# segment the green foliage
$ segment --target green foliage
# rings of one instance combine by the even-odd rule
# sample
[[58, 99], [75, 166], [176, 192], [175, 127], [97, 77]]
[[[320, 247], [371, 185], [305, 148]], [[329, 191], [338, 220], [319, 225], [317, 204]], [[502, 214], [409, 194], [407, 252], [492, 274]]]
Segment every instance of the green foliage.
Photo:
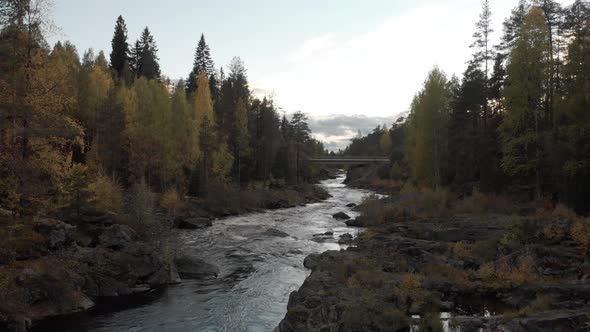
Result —
[[443, 72], [436, 68], [429, 73], [424, 85], [423, 90], [416, 95], [413, 100], [407, 126], [406, 157], [412, 176], [420, 185], [434, 188], [438, 188], [443, 185], [443, 174], [447, 156], [447, 134], [449, 95], [447, 80]]

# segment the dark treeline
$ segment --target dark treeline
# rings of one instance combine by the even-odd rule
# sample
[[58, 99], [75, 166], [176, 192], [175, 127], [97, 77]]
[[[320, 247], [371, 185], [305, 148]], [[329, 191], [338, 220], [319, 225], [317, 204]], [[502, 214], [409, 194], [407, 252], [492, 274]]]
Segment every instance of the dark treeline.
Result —
[[222, 69], [216, 70], [205, 37], [201, 35], [194, 58], [194, 66], [186, 81], [180, 81], [174, 87], [161, 73], [156, 40], [147, 26], [134, 44], [129, 41], [125, 21], [121, 16], [116, 21], [110, 56], [88, 49], [80, 59], [75, 46], [67, 42], [50, 47], [45, 38], [50, 25], [47, 15], [47, 2], [42, 0], [13, 0], [0, 2], [0, 122], [0, 207], [20, 215], [45, 214], [89, 199], [87, 183], [94, 192], [116, 192], [139, 183], [158, 192], [175, 191], [180, 194], [206, 195], [211, 185], [247, 185], [255, 181], [266, 182], [282, 178], [287, 184], [310, 180], [313, 171], [302, 161], [306, 156], [324, 153], [323, 145], [311, 137], [306, 116], [297, 112], [289, 120], [269, 98], [257, 99], [251, 95], [244, 63], [237, 57], [232, 60], [226, 74]]
[[344, 153], [373, 154], [383, 153], [391, 156], [393, 165], [390, 176], [397, 179], [409, 179], [423, 186], [435, 188], [446, 186], [459, 193], [475, 191], [520, 195], [532, 199], [550, 199], [566, 202], [581, 212], [588, 212], [590, 205], [590, 3], [585, 0], [578, 0], [566, 8], [553, 0], [520, 1], [505, 22], [500, 44], [492, 45], [491, 9], [486, 0], [474, 33], [473, 54], [461, 79], [456, 77], [448, 78], [437, 67], [430, 72], [421, 91], [413, 98], [408, 119], [389, 128], [378, 128], [367, 137], [355, 139]]

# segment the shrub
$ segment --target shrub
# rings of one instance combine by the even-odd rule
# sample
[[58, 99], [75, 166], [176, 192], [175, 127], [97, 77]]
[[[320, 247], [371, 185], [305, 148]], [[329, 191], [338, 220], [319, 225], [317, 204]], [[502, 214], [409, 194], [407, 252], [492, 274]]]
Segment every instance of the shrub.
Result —
[[365, 197], [361, 205], [360, 204], [361, 217], [365, 223], [365, 225], [371, 226], [375, 226], [384, 224], [389, 221], [397, 217], [394, 212], [395, 212], [391, 204], [382, 199], [379, 198], [379, 196], [373, 194]]
[[347, 288], [381, 288], [383, 284], [384, 280], [384, 273], [380, 270], [373, 266], [370, 266], [365, 269], [358, 270], [347, 281]]
[[576, 222], [571, 228], [571, 236], [574, 241], [576, 241], [581, 248], [586, 251], [590, 249], [590, 218], [586, 218], [585, 220]]
[[473, 252], [476, 256], [485, 261], [490, 261], [495, 259], [498, 251], [499, 239], [486, 239], [488, 240], [483, 240], [475, 242], [473, 246]]
[[156, 221], [154, 217], [154, 207], [155, 195], [150, 189], [146, 182], [142, 180], [138, 183], [134, 184], [128, 192], [126, 196], [125, 213], [127, 224], [131, 227], [143, 238], [149, 240], [155, 240], [162, 237], [162, 235], [165, 230], [164, 225]]
[[167, 211], [169, 215], [175, 215], [178, 211], [178, 210], [182, 208], [184, 202], [183, 201], [181, 196], [176, 189], [172, 188], [162, 194], [160, 202], [161, 207]]
[[400, 281], [397, 286], [393, 290], [393, 294], [401, 308], [408, 309], [414, 304], [421, 308], [423, 308], [435, 302], [433, 299], [433, 294], [423, 289], [420, 275], [409, 273], [402, 276]]
[[110, 211], [118, 213], [121, 212], [123, 204], [123, 190], [121, 185], [114, 179], [105, 175], [99, 174], [93, 182], [88, 187], [92, 197], [90, 203], [99, 210]]
[[419, 330], [419, 331], [442, 332], [444, 332], [444, 328], [442, 322], [438, 313], [429, 313], [425, 315], [420, 319]]
[[439, 219], [444, 216], [448, 215], [449, 211], [450, 204], [452, 200], [452, 195], [448, 190], [444, 189], [430, 190], [432, 189], [424, 189], [421, 193], [421, 200], [420, 205], [424, 211], [420, 214], [422, 217]]
[[537, 294], [535, 300], [525, 307], [513, 312], [505, 313], [503, 319], [504, 321], [508, 321], [515, 318], [529, 316], [537, 312], [545, 311], [550, 310], [555, 301], [553, 297], [546, 295]]
[[469, 245], [465, 244], [465, 243], [461, 241], [453, 244], [450, 244], [450, 250], [453, 255], [458, 258], [463, 259], [468, 259], [473, 257], [473, 253]]
[[459, 286], [464, 287], [468, 286], [469, 282], [469, 275], [466, 270], [460, 269], [444, 263], [431, 263], [425, 266], [424, 271], [425, 275], [430, 276], [438, 276], [443, 277], [447, 279], [454, 284]]
[[483, 264], [479, 269], [477, 274], [480, 279], [493, 287], [508, 288], [519, 286], [532, 282], [538, 279], [538, 275], [535, 262], [533, 258], [529, 256], [519, 258], [521, 259], [511, 266], [506, 260], [498, 263], [491, 263]]

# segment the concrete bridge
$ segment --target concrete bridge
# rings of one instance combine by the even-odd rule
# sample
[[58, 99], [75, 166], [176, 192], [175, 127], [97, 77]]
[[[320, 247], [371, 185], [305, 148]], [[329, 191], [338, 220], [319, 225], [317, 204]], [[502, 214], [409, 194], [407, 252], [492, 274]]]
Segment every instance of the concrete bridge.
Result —
[[310, 158], [306, 161], [313, 164], [332, 165], [364, 165], [368, 164], [389, 163], [391, 159], [383, 157], [324, 157], [320, 158]]

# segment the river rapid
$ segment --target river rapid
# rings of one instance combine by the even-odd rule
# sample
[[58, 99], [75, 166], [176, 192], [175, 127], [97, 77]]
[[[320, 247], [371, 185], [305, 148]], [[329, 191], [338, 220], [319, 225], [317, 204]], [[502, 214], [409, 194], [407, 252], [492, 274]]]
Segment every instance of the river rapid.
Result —
[[[58, 331], [91, 331], [95, 332], [134, 331], [272, 331], [286, 314], [289, 294], [300, 287], [310, 272], [303, 267], [303, 260], [309, 254], [347, 248], [338, 244], [339, 236], [346, 233], [356, 236], [359, 229], [347, 227], [343, 221], [334, 219], [332, 215], [338, 212], [345, 212], [354, 218], [358, 214], [345, 206], [350, 203], [360, 203], [369, 191], [348, 188], [343, 183], [344, 175], [335, 179], [323, 181], [321, 185], [333, 196], [325, 201], [294, 208], [255, 213], [218, 220], [209, 228], [203, 230], [185, 231], [179, 234], [179, 245], [183, 254], [193, 255], [219, 267], [219, 277], [202, 280], [185, 279], [181, 284], [168, 287], [158, 293], [100, 305], [94, 310], [79, 317], [63, 320], [54, 328]], [[272, 228], [287, 233], [286, 237], [269, 236], [262, 233]], [[333, 237], [321, 237], [316, 235], [333, 231]]]

